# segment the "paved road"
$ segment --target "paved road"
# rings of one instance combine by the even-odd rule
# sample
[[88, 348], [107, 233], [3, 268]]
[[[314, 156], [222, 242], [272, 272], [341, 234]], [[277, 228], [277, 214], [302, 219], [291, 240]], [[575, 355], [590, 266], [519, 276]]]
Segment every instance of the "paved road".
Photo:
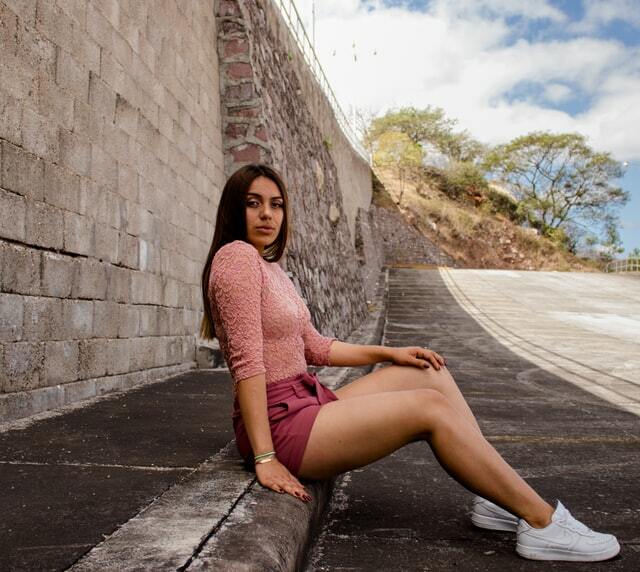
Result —
[[[426, 344], [443, 353], [491, 443], [549, 502], [559, 497], [574, 515], [595, 528], [615, 533], [623, 545], [621, 556], [612, 561], [588, 566], [590, 570], [640, 570], [640, 428], [637, 414], [640, 348], [640, 279], [629, 276], [491, 271], [391, 269], [384, 343], [391, 346]], [[471, 496], [442, 470], [425, 444], [415, 443], [368, 467], [348, 473], [338, 481], [331, 509], [311, 554], [307, 570], [548, 570], [577, 570], [576, 565], [557, 563], [550, 565], [521, 559], [514, 553], [514, 535], [477, 530], [470, 524], [467, 513]]]

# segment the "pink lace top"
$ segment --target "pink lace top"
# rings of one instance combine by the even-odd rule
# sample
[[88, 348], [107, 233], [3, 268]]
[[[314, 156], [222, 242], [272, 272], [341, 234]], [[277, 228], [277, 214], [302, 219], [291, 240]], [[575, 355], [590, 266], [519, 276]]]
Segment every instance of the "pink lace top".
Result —
[[329, 351], [331, 342], [337, 339], [323, 336], [312, 325], [310, 313], [304, 302], [297, 292], [294, 285], [278, 263], [265, 261], [254, 246], [241, 240], [236, 240], [221, 247], [213, 258], [209, 280], [209, 296], [217, 337], [234, 381], [234, 394], [237, 394], [237, 384], [242, 380], [265, 372], [266, 384], [307, 371], [307, 365], [329, 365]]

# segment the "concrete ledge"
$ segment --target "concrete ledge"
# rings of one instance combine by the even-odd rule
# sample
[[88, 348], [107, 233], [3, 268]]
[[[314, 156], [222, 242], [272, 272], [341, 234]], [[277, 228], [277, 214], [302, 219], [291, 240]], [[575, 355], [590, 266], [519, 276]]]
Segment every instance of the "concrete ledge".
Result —
[[[334, 481], [304, 481], [314, 500], [306, 504], [288, 495], [279, 495], [259, 485], [253, 472], [246, 471], [235, 448], [235, 442], [231, 441], [218, 453], [169, 489], [84, 556], [70, 569], [76, 571], [115, 569], [122, 571], [146, 569], [161, 570], [213, 569], [218, 570], [298, 570], [302, 568], [308, 547], [329, 503]], [[387, 274], [385, 270], [367, 321], [347, 339], [350, 343], [377, 344], [382, 333], [387, 286]], [[351, 379], [366, 374], [373, 366], [358, 368], [322, 368], [321, 381], [331, 388], [337, 388]]]

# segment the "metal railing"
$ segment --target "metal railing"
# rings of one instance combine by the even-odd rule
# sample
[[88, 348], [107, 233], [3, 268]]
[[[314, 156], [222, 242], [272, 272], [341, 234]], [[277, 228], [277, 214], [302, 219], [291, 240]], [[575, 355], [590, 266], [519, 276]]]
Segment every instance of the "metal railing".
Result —
[[607, 264], [605, 268], [605, 272], [640, 272], [640, 258], [630, 258], [626, 259], [620, 260], [615, 260]]
[[370, 165], [371, 157], [362, 144], [354, 129], [343, 111], [332, 89], [310, 41], [303, 23], [293, 0], [273, 0], [274, 4], [278, 7], [295, 39], [305, 60], [325, 94], [334, 112], [336, 118], [344, 134], [354, 148]]

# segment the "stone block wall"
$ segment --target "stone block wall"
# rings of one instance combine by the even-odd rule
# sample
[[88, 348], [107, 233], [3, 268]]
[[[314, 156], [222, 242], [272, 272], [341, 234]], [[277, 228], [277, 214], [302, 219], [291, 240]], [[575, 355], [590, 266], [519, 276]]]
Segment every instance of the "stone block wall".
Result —
[[186, 2], [179, 0], [0, 0], [0, 421], [17, 418], [97, 394], [129, 387], [195, 366], [195, 336], [201, 314], [200, 275], [213, 230], [215, 209], [224, 179], [214, 0]]
[[[357, 154], [341, 131], [330, 105], [304, 58], [277, 7], [269, 0], [221, 0], [216, 7], [221, 80], [222, 117], [225, 157], [225, 172], [229, 174], [246, 162], [263, 161], [272, 164], [283, 174], [290, 195], [292, 230], [284, 266], [298, 281], [317, 328], [327, 335], [346, 337], [361, 321], [365, 315], [367, 290], [373, 293], [378, 272], [361, 273], [356, 246], [358, 230], [356, 223], [358, 211], [370, 205], [372, 193], [371, 171], [368, 163]], [[363, 277], [374, 283], [368, 286]]]

